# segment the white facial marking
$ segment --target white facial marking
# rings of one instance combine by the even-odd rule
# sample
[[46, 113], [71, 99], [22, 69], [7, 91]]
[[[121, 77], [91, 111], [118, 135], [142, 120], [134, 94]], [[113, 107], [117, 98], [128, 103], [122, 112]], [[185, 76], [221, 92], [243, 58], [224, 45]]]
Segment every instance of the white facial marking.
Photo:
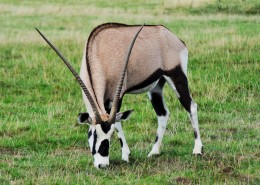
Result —
[[97, 141], [95, 147], [96, 153], [94, 155], [94, 166], [98, 168], [101, 167], [105, 167], [109, 165], [109, 155], [107, 156], [101, 156], [98, 152], [99, 149], [102, 142], [102, 141], [107, 140], [110, 142], [110, 139], [112, 135], [115, 128], [114, 124], [112, 124], [110, 129], [107, 134], [103, 131], [100, 124], [96, 124], [98, 125], [95, 125], [95, 128], [97, 136]]
[[102, 156], [98, 153], [97, 152], [94, 156], [94, 166], [97, 168], [101, 168], [105, 167], [109, 165], [109, 156], [104, 157]]

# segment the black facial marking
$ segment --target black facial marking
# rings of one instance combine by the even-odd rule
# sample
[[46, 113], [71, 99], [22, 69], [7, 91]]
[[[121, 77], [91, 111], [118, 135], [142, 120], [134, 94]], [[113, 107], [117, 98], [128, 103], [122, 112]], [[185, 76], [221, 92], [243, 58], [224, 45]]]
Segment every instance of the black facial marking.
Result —
[[108, 133], [111, 128], [111, 124], [107, 122], [103, 122], [102, 124], [101, 122], [101, 127], [104, 133]]
[[157, 134], [155, 141], [155, 144], [158, 140], [158, 136]]
[[119, 138], [120, 143], [121, 147], [122, 149], [123, 147], [123, 143], [121, 138]]
[[194, 131], [194, 138], [197, 139], [198, 135], [197, 137], [197, 133], [198, 132]]
[[151, 101], [155, 111], [158, 116], [165, 116], [166, 114], [167, 113], [165, 107], [164, 109], [163, 100], [161, 94], [157, 93], [156, 94], [155, 92], [151, 94]]
[[96, 149], [95, 148], [97, 140], [97, 135], [95, 130], [93, 134], [94, 139], [93, 142], [93, 147], [92, 145], [93, 149], [92, 147], [92, 153], [93, 155], [96, 154]]
[[169, 74], [167, 74], [172, 80], [175, 86], [178, 93], [179, 93], [180, 97], [179, 99], [184, 108], [190, 113], [190, 108], [192, 99], [191, 99], [188, 87], [188, 83], [186, 75], [183, 72], [181, 68], [181, 66], [178, 66], [169, 72], [166, 72]]
[[84, 123], [89, 117], [89, 114], [87, 113], [79, 113], [78, 116], [78, 120], [80, 123]]
[[106, 139], [102, 141], [98, 151], [99, 154], [104, 157], [108, 156], [109, 152], [109, 143], [108, 139]]
[[88, 140], [92, 135], [92, 133], [90, 129], [88, 132]]

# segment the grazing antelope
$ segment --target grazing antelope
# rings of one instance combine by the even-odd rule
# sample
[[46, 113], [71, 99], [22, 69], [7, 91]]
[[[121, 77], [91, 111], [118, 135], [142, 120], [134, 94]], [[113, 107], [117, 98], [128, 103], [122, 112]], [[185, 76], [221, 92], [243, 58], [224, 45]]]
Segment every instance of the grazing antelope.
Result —
[[148, 92], [148, 96], [157, 115], [158, 121], [158, 125], [156, 139], [152, 149], [148, 156], [159, 154], [162, 141], [170, 113], [163, 99], [163, 88], [166, 81], [175, 92], [180, 102], [189, 114], [193, 128], [195, 139], [194, 154], [201, 154], [203, 145], [201, 141], [200, 136], [197, 114], [197, 105], [191, 98], [188, 87], [187, 74], [188, 51], [184, 43], [176, 36], [163, 26], [159, 25], [147, 26], [141, 26], [137, 32], [136, 31], [139, 26], [131, 26], [123, 24], [113, 23], [106, 23], [95, 28], [90, 35], [84, 53], [81, 66], [80, 78], [67, 61], [51, 43], [37, 30], [46, 41], [56, 52], [62, 59], [72, 72], [78, 81], [82, 88], [83, 100], [89, 113], [79, 113], [78, 120], [79, 123], [88, 123], [90, 126], [88, 134], [88, 140], [91, 151], [94, 157], [94, 165], [98, 168], [109, 165], [109, 149], [111, 136], [115, 130], [117, 130], [122, 149], [122, 159], [128, 162], [130, 151], [125, 138], [120, 121], [128, 119], [133, 110], [119, 112], [123, 97], [127, 93], [134, 94]]

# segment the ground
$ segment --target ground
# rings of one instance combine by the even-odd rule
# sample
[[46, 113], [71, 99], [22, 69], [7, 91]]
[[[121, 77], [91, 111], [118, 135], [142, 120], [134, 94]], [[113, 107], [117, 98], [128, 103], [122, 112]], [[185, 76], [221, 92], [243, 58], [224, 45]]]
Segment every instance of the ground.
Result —
[[[35, 1], [1, 0], [0, 5], [0, 113], [0, 184], [169, 184], [259, 184], [260, 164], [260, 102], [260, 83], [259, 79], [260, 65], [260, 33], [259, 1], [254, 0], [234, 1], [189, 0], [184, 3], [178, 0], [150, 1], [81, 1]], [[39, 28], [60, 50], [79, 72], [84, 46], [91, 30], [96, 26], [105, 22], [119, 22], [129, 24], [161, 24], [167, 27], [185, 42], [189, 50], [188, 77], [192, 96], [199, 106], [199, 120], [202, 139], [205, 153], [201, 156], [192, 156], [194, 142], [193, 133], [187, 114], [178, 101], [171, 89], [167, 85], [164, 93], [167, 104], [171, 113], [169, 122], [163, 142], [162, 153], [151, 158], [147, 158], [155, 138], [157, 125], [156, 116], [146, 94], [138, 95], [127, 95], [124, 100], [122, 110], [134, 109], [135, 111], [129, 120], [122, 124], [131, 152], [130, 163], [122, 162], [120, 144], [116, 136], [113, 136], [110, 154], [110, 168], [98, 171], [93, 165], [93, 160], [86, 140], [88, 126], [75, 126], [78, 113], [85, 111], [79, 86], [62, 62], [37, 33], [34, 28]]]

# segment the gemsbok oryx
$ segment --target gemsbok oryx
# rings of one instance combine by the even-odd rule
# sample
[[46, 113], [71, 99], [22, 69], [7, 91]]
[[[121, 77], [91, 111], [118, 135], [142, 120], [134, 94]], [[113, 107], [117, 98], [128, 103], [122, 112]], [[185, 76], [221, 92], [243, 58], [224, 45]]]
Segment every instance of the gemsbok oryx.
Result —
[[44, 36], [37, 28], [37, 30], [45, 40], [55, 51], [61, 58], [69, 68], [76, 78], [82, 88], [84, 102], [89, 113], [80, 113], [78, 117], [78, 123], [89, 123], [88, 141], [90, 149], [94, 157], [94, 164], [96, 168], [104, 167], [109, 165], [109, 149], [111, 136], [116, 129], [122, 148], [122, 159], [129, 162], [129, 157], [130, 151], [124, 135], [120, 121], [128, 119], [133, 110], [119, 112], [123, 97], [127, 93], [134, 94], [148, 92], [148, 96], [157, 115], [158, 121], [158, 125], [156, 139], [151, 151], [148, 156], [159, 154], [162, 141], [170, 113], [164, 101], [163, 94], [163, 88], [166, 81], [174, 91], [183, 106], [189, 114], [194, 131], [195, 143], [193, 154], [201, 154], [203, 146], [200, 137], [197, 113], [197, 105], [192, 99], [189, 92], [187, 77], [188, 51], [185, 45], [181, 40], [165, 27], [160, 25], [147, 25], [143, 26], [119, 24], [120, 23], [107, 23], [98, 26], [91, 32], [84, 50], [80, 73], [80, 78], [68, 62], [60, 53]]

